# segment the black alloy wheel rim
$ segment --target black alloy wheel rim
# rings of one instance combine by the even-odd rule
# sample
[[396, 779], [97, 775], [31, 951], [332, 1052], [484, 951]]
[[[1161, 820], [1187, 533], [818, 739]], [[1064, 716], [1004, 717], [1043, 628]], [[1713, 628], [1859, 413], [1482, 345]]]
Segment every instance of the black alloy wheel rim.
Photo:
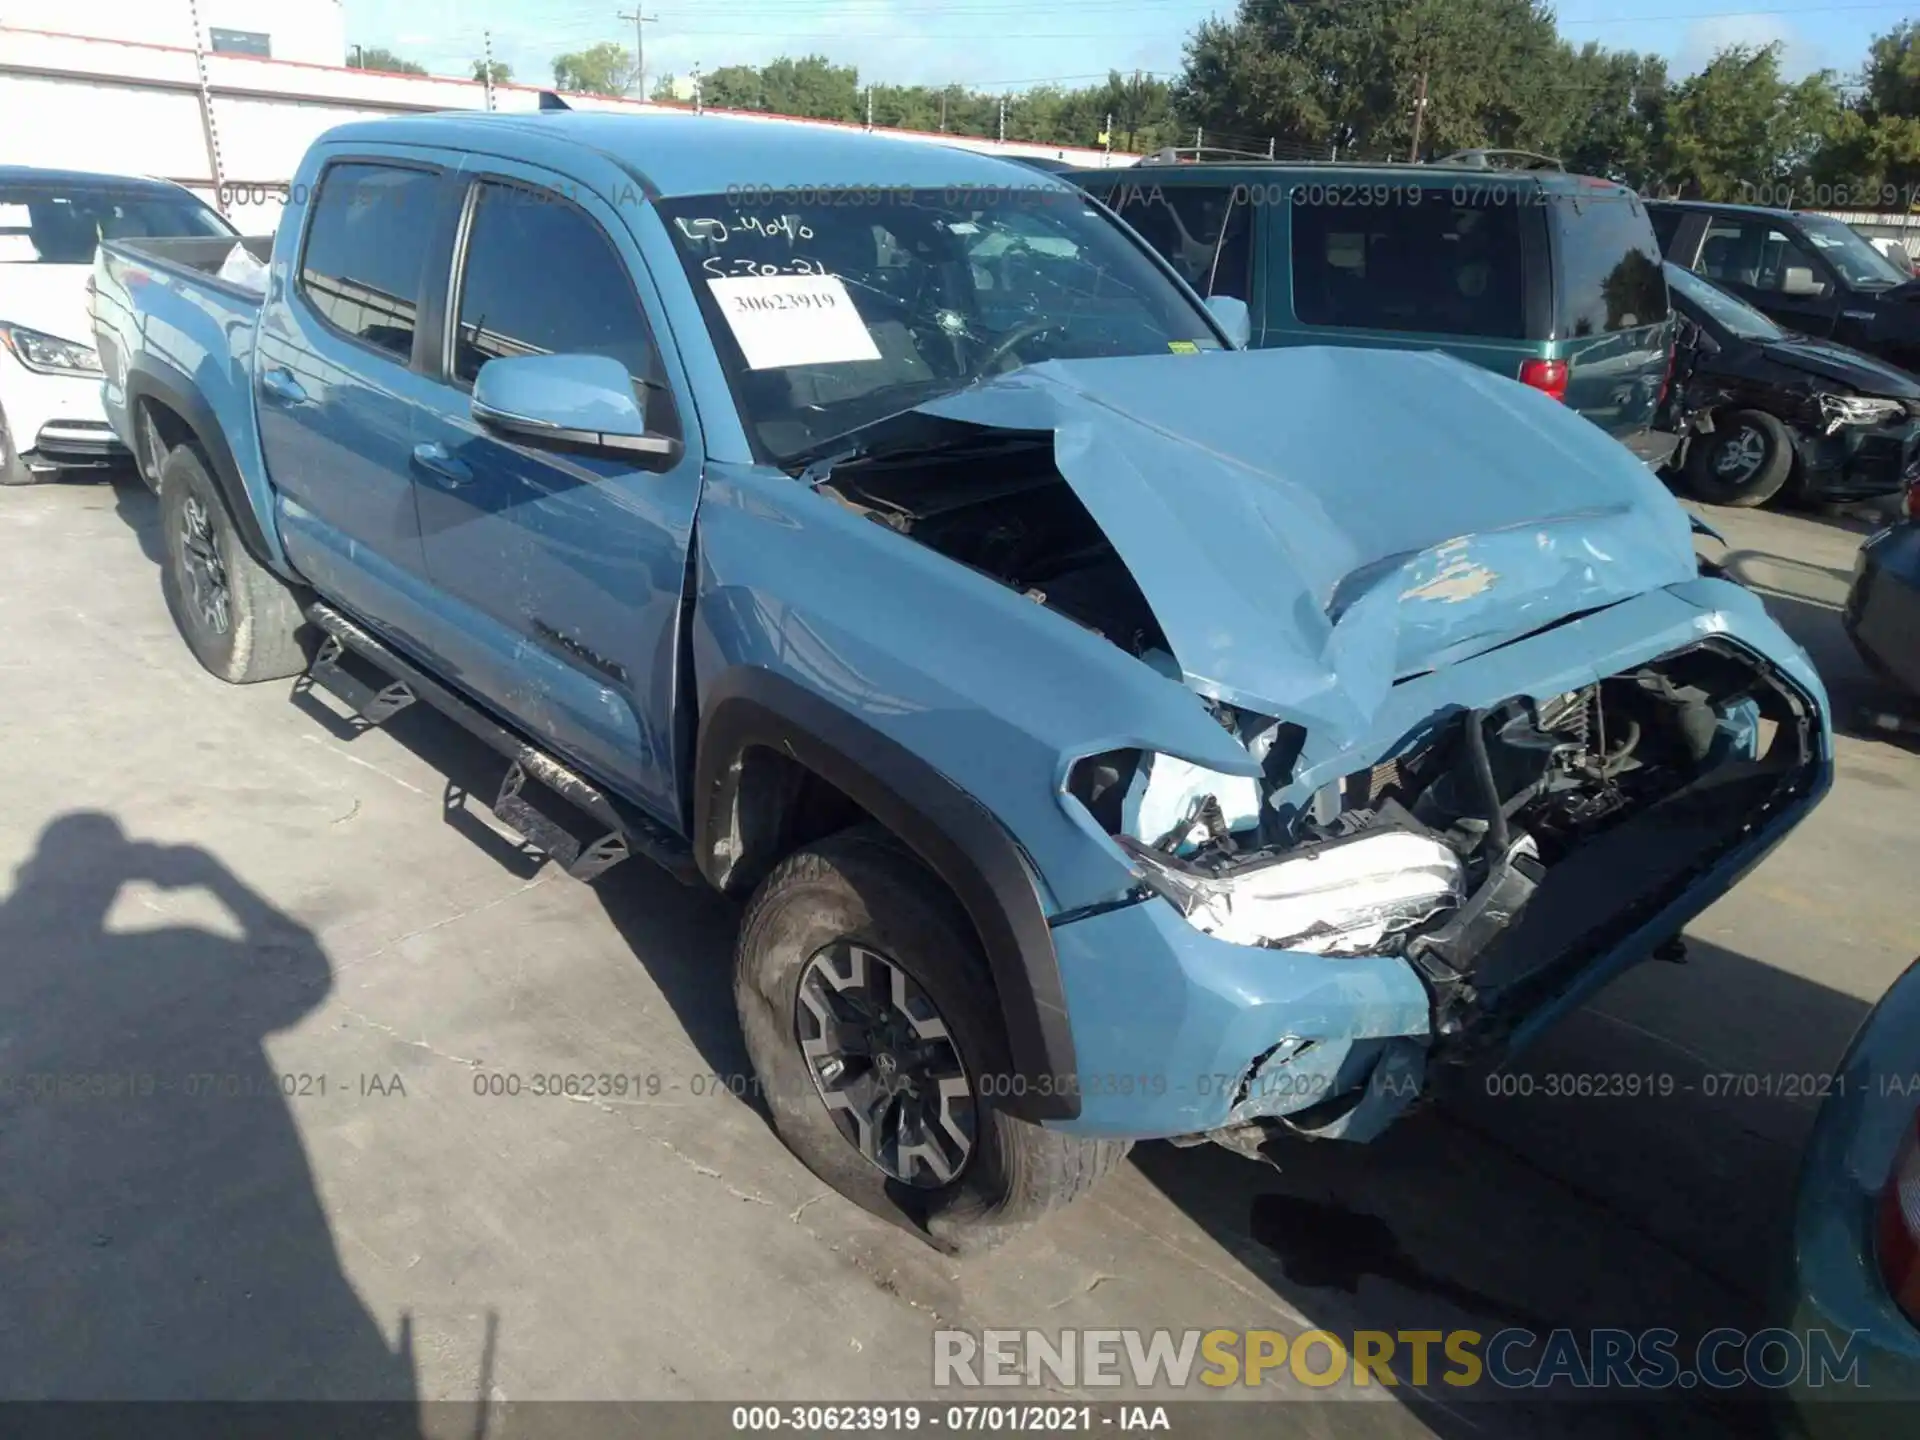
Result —
[[977, 1118], [973, 1092], [962, 1058], [946, 1024], [927, 994], [896, 962], [867, 946], [841, 939], [815, 952], [802, 971], [795, 1001], [795, 1034], [819, 1095], [841, 1135], [871, 1163], [892, 1179], [923, 1189], [938, 1189], [958, 1179], [975, 1149]]
[[207, 510], [198, 497], [190, 494], [183, 499], [179, 532], [182, 566], [187, 584], [189, 602], [202, 624], [215, 634], [226, 635], [231, 625], [230, 593], [227, 575]]

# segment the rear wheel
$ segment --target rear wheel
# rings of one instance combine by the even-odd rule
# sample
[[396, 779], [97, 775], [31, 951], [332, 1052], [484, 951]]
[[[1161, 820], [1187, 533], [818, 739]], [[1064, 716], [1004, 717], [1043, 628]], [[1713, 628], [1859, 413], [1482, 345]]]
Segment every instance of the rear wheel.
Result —
[[163, 544], [162, 584], [168, 607], [190, 650], [209, 672], [230, 683], [249, 683], [287, 677], [303, 672], [309, 662], [300, 637], [304, 621], [296, 593], [248, 554], [197, 450], [185, 444], [170, 451], [161, 467], [161, 511]]
[[1781, 491], [1792, 469], [1795, 452], [1791, 436], [1780, 419], [1761, 411], [1737, 411], [1718, 419], [1713, 433], [1692, 438], [1688, 463], [1688, 486], [1695, 497], [1709, 503], [1732, 507], [1751, 507], [1765, 504]]
[[22, 486], [34, 483], [36, 477], [21, 457], [8, 425], [4, 410], [0, 410], [0, 486]]
[[942, 883], [882, 830], [861, 826], [802, 850], [778, 867], [754, 895], [741, 928], [734, 986], [745, 1038], [778, 1134], [819, 1178], [872, 1212], [912, 1223], [934, 1245], [955, 1254], [986, 1249], [1089, 1189], [1127, 1153], [1127, 1142], [1079, 1140], [1015, 1118], [996, 1103], [1010, 1066], [995, 990], [966, 916]]

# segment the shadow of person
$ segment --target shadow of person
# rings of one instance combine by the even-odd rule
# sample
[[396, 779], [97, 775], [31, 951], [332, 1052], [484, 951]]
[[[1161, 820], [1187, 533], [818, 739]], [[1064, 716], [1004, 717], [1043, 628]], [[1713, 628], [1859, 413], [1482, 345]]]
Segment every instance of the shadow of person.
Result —
[[[391, 1348], [342, 1271], [290, 1105], [344, 1104], [338, 1079], [292, 1103], [282, 1091], [302, 1084], [276, 1072], [262, 1040], [299, 1020], [327, 994], [331, 969], [313, 934], [265, 902], [204, 849], [131, 841], [108, 815], [76, 812], [49, 824], [0, 907], [0, 1296], [0, 1399], [353, 1400], [384, 1402], [370, 1433], [419, 1433], [409, 1326]], [[224, 933], [169, 916], [209, 896], [225, 909]], [[119, 914], [160, 921], [150, 929], [116, 924]]]

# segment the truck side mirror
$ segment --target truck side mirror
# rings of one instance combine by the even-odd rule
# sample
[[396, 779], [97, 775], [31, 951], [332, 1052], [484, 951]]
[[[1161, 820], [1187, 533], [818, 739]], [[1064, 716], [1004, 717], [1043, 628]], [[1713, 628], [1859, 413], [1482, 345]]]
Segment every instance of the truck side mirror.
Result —
[[624, 364], [610, 357], [579, 353], [500, 357], [483, 364], [476, 377], [471, 404], [471, 416], [485, 428], [515, 440], [578, 447], [616, 455], [673, 458], [680, 452], [679, 440], [647, 431], [642, 401]]
[[1235, 349], [1245, 349], [1251, 341], [1251, 320], [1249, 308], [1244, 300], [1226, 295], [1214, 295], [1205, 300], [1216, 321], [1227, 334], [1230, 341]]
[[1815, 278], [1814, 273], [1810, 267], [1790, 266], [1784, 270], [1781, 289], [1784, 295], [1796, 297], [1819, 297], [1826, 292], [1826, 285]]

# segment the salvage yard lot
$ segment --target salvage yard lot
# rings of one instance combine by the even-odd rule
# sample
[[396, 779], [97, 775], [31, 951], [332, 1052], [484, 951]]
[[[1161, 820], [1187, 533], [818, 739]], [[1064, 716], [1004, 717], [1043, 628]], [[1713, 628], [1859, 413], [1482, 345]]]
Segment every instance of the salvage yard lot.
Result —
[[[788, 1155], [756, 1112], [728, 992], [734, 909], [633, 861], [587, 888], [543, 868], [446, 797], [450, 785], [490, 794], [500, 765], [423, 706], [358, 736], [279, 683], [236, 691], [206, 676], [179, 641], [159, 595], [157, 507], [131, 484], [43, 484], [0, 501], [0, 734], [6, 758], [0, 831], [0, 1396], [853, 1399], [930, 1397], [936, 1326], [1409, 1329], [1756, 1325], [1811, 1098], [1795, 1080], [1830, 1068], [1856, 1022], [1920, 947], [1915, 753], [1880, 739], [1841, 735], [1835, 793], [1786, 846], [1692, 928], [1689, 964], [1643, 966], [1562, 1026], [1523, 1061], [1533, 1096], [1495, 1096], [1477, 1079], [1371, 1147], [1295, 1146], [1276, 1170], [1215, 1150], [1146, 1145], [1091, 1199], [981, 1261], [951, 1262], [830, 1194]], [[1837, 624], [1862, 522], [1717, 511], [1733, 571], [1759, 590], [1828, 676], [1843, 731], [1870, 689]], [[1570, 1427], [1447, 1391], [1311, 1390], [1272, 1376], [1263, 1394], [1341, 1402], [1339, 1434], [1562, 1434]], [[1669, 1097], [1549, 1098], [1550, 1076], [1672, 1076]], [[534, 1075], [624, 1077], [606, 1100], [528, 1094]], [[120, 1076], [135, 1094], [29, 1094], [30, 1075]], [[1661, 1400], [1655, 1433], [1717, 1433], [1714, 1416]], [[1327, 1411], [1300, 1405], [1273, 1414], [1275, 1433], [1331, 1434]], [[1648, 1433], [1642, 1418], [1611, 1413], [1575, 1433]]]

